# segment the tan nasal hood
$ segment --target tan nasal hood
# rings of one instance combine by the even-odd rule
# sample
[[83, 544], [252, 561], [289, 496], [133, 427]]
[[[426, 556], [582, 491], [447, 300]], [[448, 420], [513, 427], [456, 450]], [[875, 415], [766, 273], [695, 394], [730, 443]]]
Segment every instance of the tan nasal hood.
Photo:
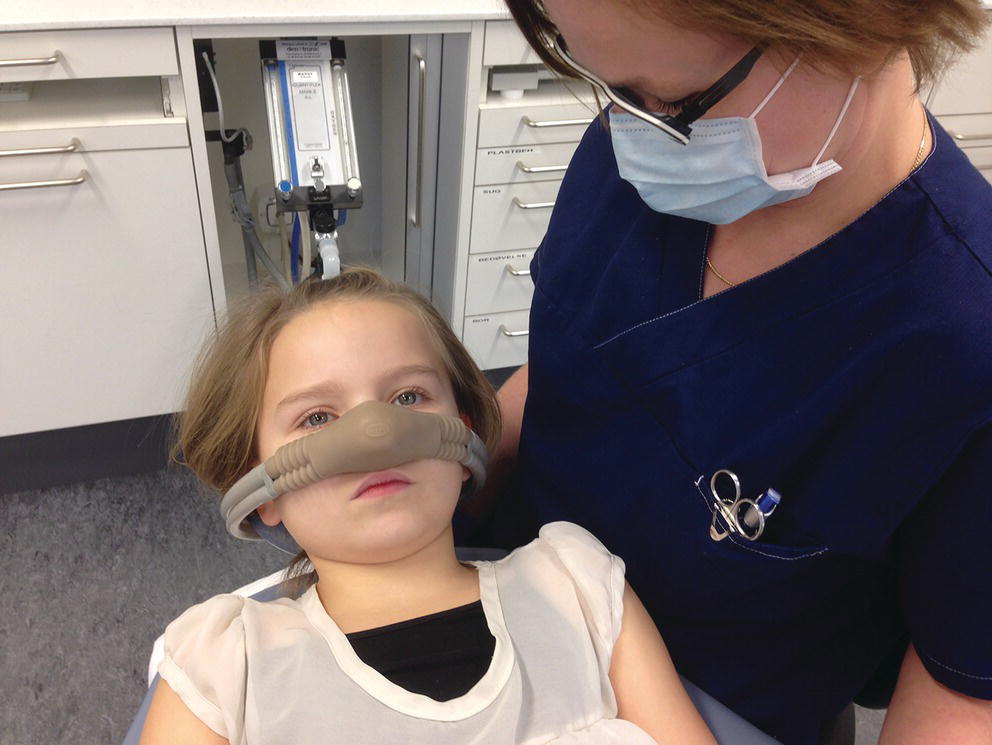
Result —
[[[424, 412], [378, 401], [367, 401], [355, 407], [316, 433], [291, 441], [277, 450], [275, 454], [243, 476], [223, 497], [220, 508], [228, 529], [235, 537], [252, 540], [260, 538], [258, 521], [249, 519], [260, 505], [281, 495], [340, 473], [371, 472], [392, 468], [415, 460], [436, 459], [458, 462], [467, 467], [472, 475], [465, 489], [476, 490], [484, 484], [487, 453], [482, 440], [457, 417]], [[286, 540], [273, 541], [267, 534], [264, 539], [287, 551]]]

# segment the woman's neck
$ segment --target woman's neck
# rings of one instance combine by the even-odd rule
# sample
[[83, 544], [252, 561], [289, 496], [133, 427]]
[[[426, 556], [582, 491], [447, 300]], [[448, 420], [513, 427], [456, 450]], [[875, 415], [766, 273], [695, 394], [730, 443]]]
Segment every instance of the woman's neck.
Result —
[[[837, 150], [826, 152], [824, 159], [834, 158], [843, 169], [819, 183], [808, 196], [756, 211], [729, 225], [716, 226], [712, 233], [707, 255], [723, 276], [737, 283], [769, 271], [822, 242], [857, 219], [879, 201], [909, 174], [917, 155], [925, 126], [924, 110], [913, 90], [912, 73], [907, 59], [901, 59], [861, 81], [865, 99], [858, 115], [851, 118], [850, 126], [839, 131]], [[704, 289], [705, 297], [728, 287], [708, 271]], [[925, 154], [933, 146], [928, 132], [924, 148]]]
[[480, 599], [477, 569], [460, 563], [455, 554], [452, 535], [450, 528], [433, 542], [408, 556], [386, 562], [357, 564], [328, 560], [315, 557], [311, 558], [318, 575], [317, 592], [324, 608], [344, 633], [373, 628], [438, 612], [470, 603]]

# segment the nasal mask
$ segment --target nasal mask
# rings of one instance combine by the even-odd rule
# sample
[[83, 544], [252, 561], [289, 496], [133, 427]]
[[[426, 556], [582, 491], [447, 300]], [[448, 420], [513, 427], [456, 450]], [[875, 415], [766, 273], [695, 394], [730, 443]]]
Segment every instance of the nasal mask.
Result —
[[843, 169], [834, 160], [819, 162], [842, 122], [861, 78], [854, 79], [832, 129], [810, 166], [771, 176], [767, 174], [762, 155], [762, 146], [755, 119], [799, 63], [796, 59], [767, 95], [748, 117], [730, 117], [698, 120], [693, 123], [691, 138], [687, 146], [676, 142], [663, 132], [626, 113], [610, 110], [611, 139], [620, 176], [634, 186], [645, 203], [655, 211], [716, 224], [731, 223], [755, 210], [808, 195], [817, 183]]
[[351, 409], [328, 426], [313, 434], [291, 441], [278, 449], [275, 454], [246, 474], [228, 490], [221, 501], [220, 510], [229, 532], [236, 537], [249, 540], [262, 539], [289, 553], [299, 552], [299, 547], [283, 525], [264, 526], [256, 511], [259, 506], [286, 493], [306, 486], [340, 473], [371, 472], [392, 468], [415, 460], [434, 459], [458, 462], [467, 467], [471, 475], [462, 492], [478, 490], [485, 481], [487, 457], [486, 447], [479, 437], [459, 418], [414, 410], [378, 401], [367, 401]]

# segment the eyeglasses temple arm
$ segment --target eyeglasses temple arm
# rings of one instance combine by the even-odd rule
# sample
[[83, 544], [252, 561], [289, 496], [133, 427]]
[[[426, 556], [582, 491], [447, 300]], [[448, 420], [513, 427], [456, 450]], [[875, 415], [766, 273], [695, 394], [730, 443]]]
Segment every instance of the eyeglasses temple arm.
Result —
[[699, 118], [742, 82], [748, 75], [763, 51], [760, 47], [755, 47], [723, 76], [673, 118], [686, 125], [690, 124]]

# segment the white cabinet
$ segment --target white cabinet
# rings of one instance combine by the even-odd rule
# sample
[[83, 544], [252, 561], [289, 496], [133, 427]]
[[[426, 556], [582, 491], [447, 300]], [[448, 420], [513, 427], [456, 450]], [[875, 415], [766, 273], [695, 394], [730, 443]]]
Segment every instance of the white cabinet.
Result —
[[[22, 80], [34, 80], [30, 100], [0, 104], [0, 351], [0, 436], [163, 414], [177, 410], [191, 360], [214, 316], [181, 91], [168, 75], [177, 69], [173, 42], [171, 59], [161, 58], [160, 40], [172, 37], [171, 30], [152, 29], [137, 35], [125, 29], [119, 37], [101, 32], [101, 44], [69, 57], [75, 35], [55, 35], [74, 69], [102, 74], [120, 69], [122, 52], [152, 52], [144, 75], [123, 80], [89, 76], [78, 80], [41, 80], [33, 67], [7, 69], [7, 82], [22, 68]], [[23, 46], [30, 34], [10, 34], [18, 52], [0, 35], [5, 55], [20, 57], [43, 54], [48, 46]]]
[[[485, 29], [484, 74], [489, 82], [479, 104], [475, 164], [462, 339], [483, 369], [513, 366], [526, 362], [529, 306], [534, 288], [526, 269], [545, 233], [562, 177], [580, 139], [597, 110], [591, 92], [582, 84], [570, 84], [539, 72], [539, 59], [529, 48], [512, 21], [488, 21]], [[530, 71], [532, 77], [528, 89], [506, 91], [491, 82], [505, 69]]]

